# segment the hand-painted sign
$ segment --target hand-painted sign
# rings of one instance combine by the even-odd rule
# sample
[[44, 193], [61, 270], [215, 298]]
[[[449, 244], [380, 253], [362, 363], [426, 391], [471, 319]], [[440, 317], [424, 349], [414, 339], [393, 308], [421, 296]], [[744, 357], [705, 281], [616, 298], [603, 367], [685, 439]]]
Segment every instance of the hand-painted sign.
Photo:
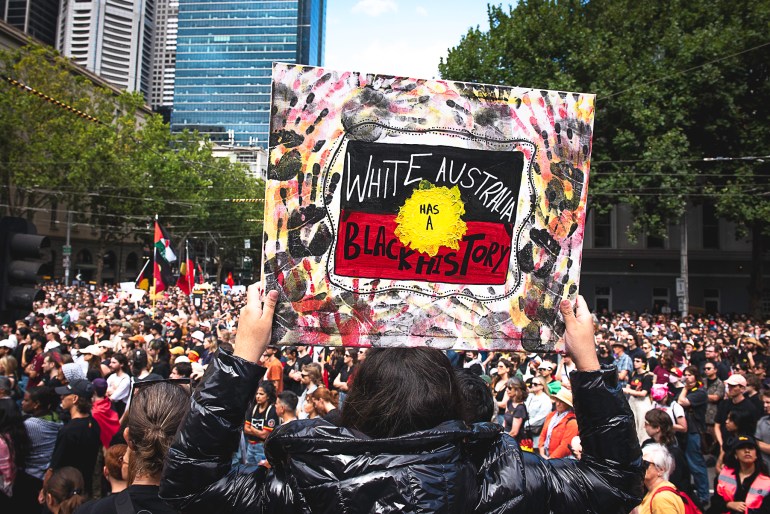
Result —
[[279, 288], [283, 297], [274, 323], [273, 340], [276, 344], [387, 345], [543, 350], [560, 349], [556, 343], [564, 328], [558, 313], [559, 300], [577, 295], [594, 109], [592, 95], [330, 71], [319, 68], [279, 64], [274, 65], [270, 153], [265, 207], [264, 270], [265, 288]]

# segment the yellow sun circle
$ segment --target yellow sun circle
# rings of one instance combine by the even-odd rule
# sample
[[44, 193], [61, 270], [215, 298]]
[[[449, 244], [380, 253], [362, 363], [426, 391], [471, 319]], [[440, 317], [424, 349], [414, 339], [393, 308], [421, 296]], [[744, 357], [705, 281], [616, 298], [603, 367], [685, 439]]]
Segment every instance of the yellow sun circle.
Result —
[[396, 219], [397, 226], [394, 232], [403, 245], [427, 254], [432, 257], [436, 255], [442, 246], [458, 250], [460, 241], [467, 231], [467, 224], [461, 219], [465, 212], [465, 207], [458, 187], [449, 188], [442, 186], [438, 187], [427, 181], [422, 181], [400, 209]]

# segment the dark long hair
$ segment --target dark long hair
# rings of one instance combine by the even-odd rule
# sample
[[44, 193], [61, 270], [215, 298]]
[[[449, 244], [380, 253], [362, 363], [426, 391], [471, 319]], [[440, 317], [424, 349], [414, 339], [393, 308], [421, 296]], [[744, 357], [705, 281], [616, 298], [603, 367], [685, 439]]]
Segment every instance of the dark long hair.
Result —
[[673, 427], [673, 423], [668, 413], [667, 413], [661, 409], [654, 408], [649, 411], [645, 415], [645, 421], [654, 428], [660, 428], [661, 432], [661, 436], [660, 443], [667, 447], [675, 441], [675, 435]]
[[70, 514], [87, 500], [87, 493], [84, 489], [84, 480], [80, 471], [73, 467], [68, 466], [55, 470], [45, 485], [45, 493], [50, 494], [58, 505], [60, 514]]
[[342, 426], [356, 429], [374, 438], [393, 437], [416, 431], [429, 429], [447, 420], [462, 419], [462, 401], [452, 366], [444, 353], [434, 348], [376, 348], [370, 349], [365, 360], [359, 366], [351, 390], [346, 399], [342, 413]]
[[15, 463], [17, 467], [23, 467], [31, 447], [31, 443], [24, 425], [22, 416], [13, 411], [4, 409], [0, 411], [0, 437], [3, 437], [11, 448]]

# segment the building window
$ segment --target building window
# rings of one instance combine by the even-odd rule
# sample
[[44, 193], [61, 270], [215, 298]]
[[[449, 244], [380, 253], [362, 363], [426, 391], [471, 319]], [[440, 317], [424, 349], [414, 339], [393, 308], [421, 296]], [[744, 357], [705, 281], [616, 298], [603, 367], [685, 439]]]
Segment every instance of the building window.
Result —
[[612, 210], [605, 213], [598, 213], [594, 208], [593, 213], [593, 228], [594, 232], [593, 243], [594, 248], [613, 248], [612, 233]]
[[646, 248], [657, 248], [661, 249], [665, 248], [665, 239], [662, 237], [651, 235], [647, 235], [646, 240]]
[[720, 312], [720, 294], [718, 289], [704, 289], [704, 306], [706, 313], [711, 314], [715, 314]]
[[599, 314], [612, 311], [612, 291], [611, 287], [607, 286], [597, 286], [595, 289], [595, 312]]
[[716, 207], [712, 204], [704, 204], [702, 208], [703, 219], [702, 226], [703, 249], [719, 249], [719, 220], [716, 211]]

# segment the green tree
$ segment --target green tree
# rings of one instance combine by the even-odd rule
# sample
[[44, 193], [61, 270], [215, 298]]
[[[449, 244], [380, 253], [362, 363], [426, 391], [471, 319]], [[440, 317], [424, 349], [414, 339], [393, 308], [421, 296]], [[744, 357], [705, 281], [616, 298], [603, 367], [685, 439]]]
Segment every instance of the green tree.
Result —
[[514, 7], [488, 6], [490, 30], [471, 29], [440, 63], [439, 70], [445, 79], [541, 87], [551, 89], [597, 93], [596, 130], [592, 151], [591, 204], [600, 211], [620, 202], [631, 206], [635, 218], [629, 232], [632, 237], [643, 234], [665, 235], [668, 225], [679, 221], [688, 204], [715, 203], [720, 214], [751, 231], [754, 253], [751, 289], [752, 311], [759, 312], [762, 285], [761, 260], [763, 236], [770, 233], [767, 214], [770, 203], [767, 164], [756, 160], [703, 161], [712, 156], [754, 156], [770, 154], [770, 105], [765, 101], [770, 90], [767, 29], [770, 24], [769, 0], [640, 2], [628, 0], [522, 0]]

